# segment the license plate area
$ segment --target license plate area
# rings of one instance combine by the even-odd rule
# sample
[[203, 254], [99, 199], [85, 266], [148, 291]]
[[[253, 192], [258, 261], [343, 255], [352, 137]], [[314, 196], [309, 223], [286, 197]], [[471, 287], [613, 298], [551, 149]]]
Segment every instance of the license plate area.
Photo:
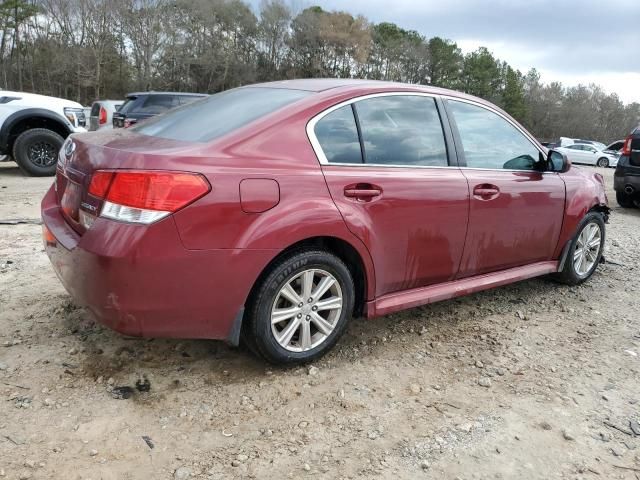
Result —
[[79, 209], [81, 197], [81, 188], [78, 184], [67, 179], [66, 186], [61, 201], [61, 207], [64, 215], [76, 222], [79, 222]]

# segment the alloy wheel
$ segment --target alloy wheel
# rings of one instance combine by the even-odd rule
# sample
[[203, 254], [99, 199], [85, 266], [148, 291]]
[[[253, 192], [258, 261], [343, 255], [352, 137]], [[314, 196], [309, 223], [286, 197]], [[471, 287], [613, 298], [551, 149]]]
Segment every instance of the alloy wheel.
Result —
[[41, 167], [47, 167], [53, 165], [57, 160], [57, 152], [54, 145], [45, 141], [38, 141], [29, 145], [27, 152], [28, 154], [29, 161], [34, 164]]
[[576, 242], [573, 257], [574, 267], [576, 274], [582, 277], [586, 275], [591, 271], [598, 259], [602, 237], [602, 233], [600, 227], [597, 223], [593, 222], [585, 225]]
[[331, 273], [321, 269], [308, 269], [294, 275], [286, 281], [276, 296], [271, 311], [271, 329], [275, 339], [282, 348], [294, 352], [302, 352], [313, 349], [326, 341], [337, 325], [342, 311], [343, 303], [343, 294], [339, 282]]

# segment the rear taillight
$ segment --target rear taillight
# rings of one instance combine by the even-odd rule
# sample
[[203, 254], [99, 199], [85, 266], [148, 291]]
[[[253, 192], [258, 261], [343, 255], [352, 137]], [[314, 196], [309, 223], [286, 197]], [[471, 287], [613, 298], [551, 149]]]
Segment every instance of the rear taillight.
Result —
[[632, 136], [629, 136], [625, 139], [621, 153], [621, 155], [628, 156], [632, 155], [631, 154], [631, 153]]
[[99, 170], [94, 173], [89, 188], [89, 193], [96, 197], [104, 200], [100, 216], [116, 220], [136, 223], [149, 224], [161, 219], [189, 205], [209, 192], [211, 188], [209, 183], [202, 175], [188, 172], [126, 170], [118, 171], [111, 171]]
[[106, 124], [107, 122], [107, 112], [105, 108], [101, 106], [100, 108], [99, 117], [99, 124], [102, 125]]

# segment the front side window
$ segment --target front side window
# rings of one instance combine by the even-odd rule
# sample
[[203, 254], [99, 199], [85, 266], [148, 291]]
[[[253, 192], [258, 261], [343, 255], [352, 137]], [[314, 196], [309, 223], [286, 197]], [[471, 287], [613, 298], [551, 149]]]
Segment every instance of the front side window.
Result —
[[345, 105], [331, 112], [320, 119], [315, 126], [314, 131], [326, 158], [329, 163], [362, 163], [362, 156], [356, 123], [351, 105]]
[[370, 98], [358, 101], [354, 104], [359, 120], [364, 148], [365, 163], [370, 164], [412, 166], [448, 166], [444, 134], [434, 98], [414, 95], [393, 95]]
[[464, 102], [449, 100], [449, 105], [460, 135], [467, 167], [478, 168], [520, 170], [535, 170], [540, 159], [540, 152], [530, 140], [512, 124], [497, 114], [485, 108]]

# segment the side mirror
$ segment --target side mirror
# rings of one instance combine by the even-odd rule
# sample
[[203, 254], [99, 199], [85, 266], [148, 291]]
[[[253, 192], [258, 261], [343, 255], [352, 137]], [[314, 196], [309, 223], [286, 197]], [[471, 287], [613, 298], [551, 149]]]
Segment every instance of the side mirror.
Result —
[[561, 173], [567, 172], [571, 167], [571, 162], [565, 154], [555, 150], [549, 150], [547, 158], [548, 171], [556, 172]]

